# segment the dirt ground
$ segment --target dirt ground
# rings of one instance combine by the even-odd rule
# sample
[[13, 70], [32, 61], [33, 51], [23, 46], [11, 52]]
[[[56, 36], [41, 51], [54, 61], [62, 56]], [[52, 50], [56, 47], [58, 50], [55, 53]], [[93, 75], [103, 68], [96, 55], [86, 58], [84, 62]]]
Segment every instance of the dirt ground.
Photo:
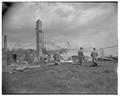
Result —
[[18, 71], [11, 74], [7, 72], [3, 72], [2, 75], [2, 90], [3, 94], [21, 94], [19, 93], [26, 94], [24, 93], [31, 94], [29, 93], [34, 94], [117, 94], [118, 81], [117, 72], [117, 63], [113, 63], [113, 62], [108, 61], [106, 62], [99, 62], [99, 65], [96, 67], [89, 67], [90, 64], [91, 66], [91, 62], [87, 62], [84, 66], [81, 66], [77, 64], [71, 64], [67, 63], [59, 65], [41, 65], [41, 67], [39, 68], [31, 69], [27, 69], [23, 71]]

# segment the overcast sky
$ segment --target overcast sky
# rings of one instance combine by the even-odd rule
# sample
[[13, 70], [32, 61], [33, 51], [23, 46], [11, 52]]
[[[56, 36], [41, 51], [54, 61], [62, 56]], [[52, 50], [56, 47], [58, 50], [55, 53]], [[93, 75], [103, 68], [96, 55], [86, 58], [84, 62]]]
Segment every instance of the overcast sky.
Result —
[[21, 44], [23, 48], [36, 48], [36, 39], [35, 35], [36, 35], [35, 27], [35, 23], [38, 18], [42, 21], [43, 30], [45, 34], [45, 41], [56, 43], [62, 47], [67, 47], [67, 41], [71, 42], [70, 43], [71, 48], [73, 48], [77, 49], [81, 46], [86, 47], [93, 47], [100, 48], [108, 46], [116, 45], [118, 40], [117, 23], [117, 4], [115, 3], [15, 3], [9, 9], [6, 13], [3, 19], [3, 33], [8, 35], [8, 48], [12, 48], [15, 42], [15, 41], [20, 40]]

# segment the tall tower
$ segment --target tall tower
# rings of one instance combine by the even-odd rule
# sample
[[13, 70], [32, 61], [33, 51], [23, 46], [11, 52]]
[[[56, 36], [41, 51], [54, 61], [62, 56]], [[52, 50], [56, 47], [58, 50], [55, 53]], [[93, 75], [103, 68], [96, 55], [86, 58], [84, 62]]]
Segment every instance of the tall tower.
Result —
[[38, 59], [38, 62], [40, 62], [40, 57], [44, 56], [43, 55], [43, 51], [44, 39], [44, 32], [42, 30], [42, 22], [38, 19], [36, 22], [36, 47]]

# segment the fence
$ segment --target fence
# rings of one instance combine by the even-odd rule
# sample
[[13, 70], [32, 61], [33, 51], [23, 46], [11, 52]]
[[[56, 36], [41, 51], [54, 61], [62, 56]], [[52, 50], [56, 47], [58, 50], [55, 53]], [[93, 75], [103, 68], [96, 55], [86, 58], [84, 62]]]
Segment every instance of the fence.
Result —
[[[112, 57], [110, 56], [114, 57], [118, 57], [118, 46], [116, 45], [114, 46], [106, 47], [98, 49], [97, 48], [98, 53], [98, 57]], [[77, 49], [68, 49], [65, 53], [64, 51], [64, 55], [65, 59], [70, 58], [70, 57], [78, 55], [78, 51], [80, 50]], [[84, 54], [87, 58], [90, 58], [91, 57], [92, 47], [91, 50], [83, 50]]]

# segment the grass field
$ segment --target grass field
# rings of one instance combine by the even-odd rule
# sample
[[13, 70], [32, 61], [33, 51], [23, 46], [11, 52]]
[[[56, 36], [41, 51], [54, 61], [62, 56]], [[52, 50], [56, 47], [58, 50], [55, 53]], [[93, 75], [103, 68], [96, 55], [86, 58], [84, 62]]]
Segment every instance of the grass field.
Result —
[[31, 69], [27, 69], [23, 71], [18, 71], [11, 74], [7, 72], [3, 72], [2, 77], [3, 82], [1, 83], [3, 84], [2, 87], [3, 94], [7, 94], [12, 93], [10, 94], [21, 93], [30, 93], [35, 94], [33, 93], [41, 94], [45, 93], [46, 94], [50, 94], [48, 93], [55, 94], [59, 93], [68, 94], [117, 94], [117, 90], [118, 80], [116, 68], [117, 68], [117, 63], [110, 62], [106, 61], [108, 62], [99, 62], [99, 65], [96, 67], [91, 67], [87, 66], [92, 64], [89, 62], [85, 64], [85, 66], [76, 65], [70, 64], [64, 63], [66, 64], [56, 65], [41, 65], [41, 67], [39, 68]]

